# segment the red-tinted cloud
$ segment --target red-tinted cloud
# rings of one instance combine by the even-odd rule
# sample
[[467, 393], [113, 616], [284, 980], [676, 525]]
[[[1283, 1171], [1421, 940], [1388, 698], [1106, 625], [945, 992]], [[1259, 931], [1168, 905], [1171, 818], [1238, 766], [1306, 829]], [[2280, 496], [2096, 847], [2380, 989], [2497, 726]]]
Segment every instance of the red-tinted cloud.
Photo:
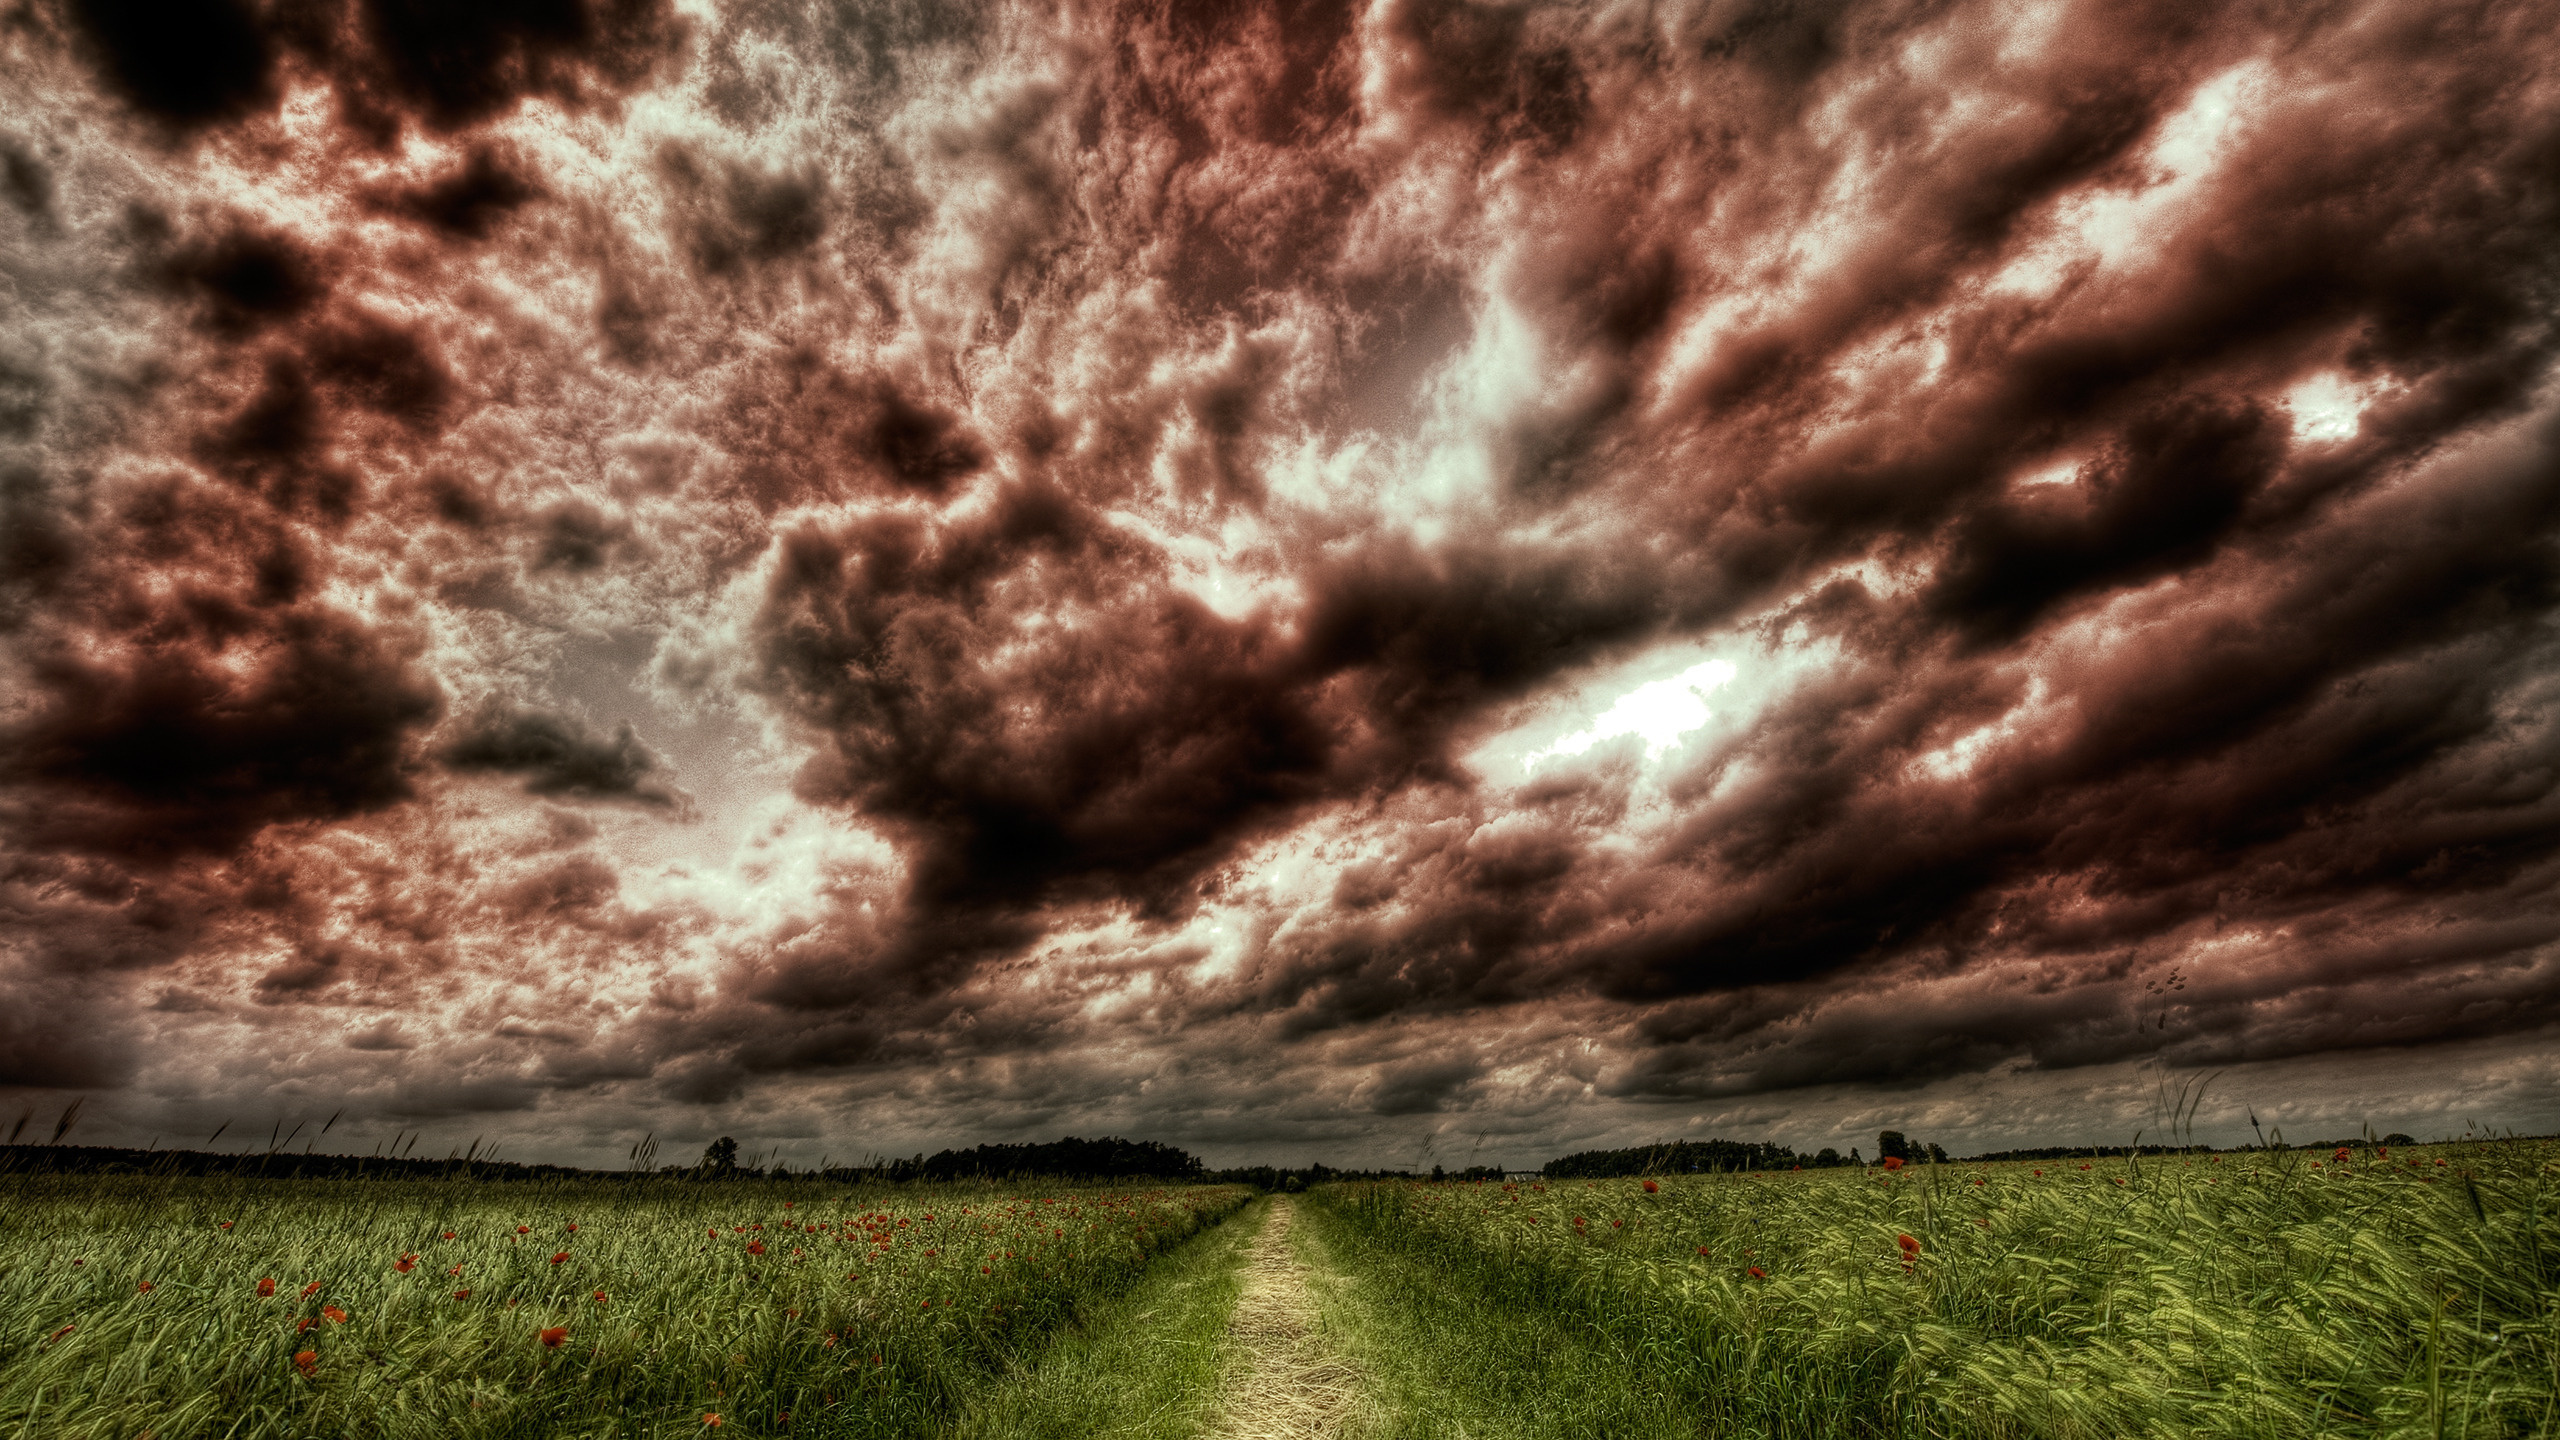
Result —
[[387, 1119], [531, 1110], [592, 1129], [783, 1096], [811, 1136], [878, 1121], [978, 1132], [1103, 1121], [1239, 1148], [1484, 1126], [1559, 1143], [1677, 1105], [1851, 1115], [1857, 1094], [2018, 1078], [2017, 1115], [2139, 1063], [2358, 1069], [2383, 1047], [2467, 1059], [2464, 1085], [2546, 1116], [2560, 1096], [2501, 1056], [2552, 1026], [2560, 820], [2552, 228], [2560, 209], [2550, 24], [2523, 4], [2271, 13], [2176, 6], [1722, 6], [1676, 15], [1458, 3], [883, 10], [760, 5], [687, 22], [663, 4], [155, 6], [68, 0], [31, 9], [8, 43], [28, 101], [0, 134], [0, 248], [18, 304], [0, 361], [0, 960], [10, 1085], [207, 1093], [288, 1110], [317, 1084]]

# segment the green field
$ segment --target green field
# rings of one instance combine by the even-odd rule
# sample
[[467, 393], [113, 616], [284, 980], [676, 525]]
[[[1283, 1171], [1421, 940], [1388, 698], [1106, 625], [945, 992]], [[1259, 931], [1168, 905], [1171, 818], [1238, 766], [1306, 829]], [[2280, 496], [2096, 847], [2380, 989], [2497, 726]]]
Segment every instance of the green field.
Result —
[[1339, 1288], [1345, 1331], [1373, 1338], [1363, 1360], [1381, 1388], [1402, 1395], [1408, 1434], [1664, 1434], [1939, 1437], [2543, 1436], [2560, 1434], [2560, 1146], [2532, 1143], [2374, 1152], [2080, 1161], [1703, 1177], [1490, 1186], [1351, 1186], [1327, 1193], [1318, 1209], [1341, 1275], [1394, 1277]]
[[1281, 1434], [1229, 1403], [1257, 1364], [1266, 1403], [1275, 1371], [1230, 1320], [1249, 1272], [1267, 1320], [1302, 1300], [1312, 1344], [1358, 1382], [1325, 1429], [1348, 1437], [1717, 1436], [1964, 1437], [2560, 1436], [2560, 1145], [2497, 1143], [2334, 1155], [2291, 1153], [1697, 1176], [1514, 1184], [1355, 1183], [1259, 1201], [1240, 1187], [613, 1182], [520, 1183], [0, 1177], [0, 1437], [363, 1436], [1179, 1436]]
[[723, 1434], [906, 1435], [932, 1432], [998, 1379], [1036, 1356], [1062, 1326], [1141, 1283], [1151, 1263], [1232, 1213], [1248, 1196], [1238, 1187], [891, 1186], [94, 1179], [8, 1178], [0, 1199], [0, 1434], [56, 1437], [702, 1435], [715, 1414]]

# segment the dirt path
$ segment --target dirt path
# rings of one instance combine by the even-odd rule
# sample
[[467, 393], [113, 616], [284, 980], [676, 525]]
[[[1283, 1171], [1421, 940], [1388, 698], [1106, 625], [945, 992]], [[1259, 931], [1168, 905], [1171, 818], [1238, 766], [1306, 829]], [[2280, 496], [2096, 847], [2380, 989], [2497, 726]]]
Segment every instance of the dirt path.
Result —
[[1230, 1322], [1230, 1334], [1244, 1357], [1242, 1366], [1231, 1374], [1216, 1435], [1227, 1440], [1329, 1440], [1342, 1434], [1357, 1405], [1360, 1377], [1332, 1350], [1320, 1335], [1305, 1266], [1298, 1262], [1289, 1239], [1295, 1213], [1290, 1197], [1274, 1196], [1269, 1216], [1246, 1258], [1243, 1287]]

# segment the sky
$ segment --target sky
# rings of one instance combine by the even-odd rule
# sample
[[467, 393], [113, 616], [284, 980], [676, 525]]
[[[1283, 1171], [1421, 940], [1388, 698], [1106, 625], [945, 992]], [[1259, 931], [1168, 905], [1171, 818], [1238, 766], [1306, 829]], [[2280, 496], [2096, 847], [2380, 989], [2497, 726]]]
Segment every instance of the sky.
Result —
[[1583, 1148], [1709, 1136], [1848, 1150], [1890, 1126], [1957, 1151], [2161, 1136], [2161, 1095], [2210, 1080], [2197, 1138], [2560, 1129], [2560, 22], [2543, 3], [1696, 3], [716, 4], [690, 0], [12, 0], [0, 25], [0, 1108], [100, 1144], [312, 1137], [613, 1166], [646, 1134], [677, 1160], [719, 1134], [797, 1164], [1081, 1133], [1178, 1143], [1214, 1163], [1533, 1164]]

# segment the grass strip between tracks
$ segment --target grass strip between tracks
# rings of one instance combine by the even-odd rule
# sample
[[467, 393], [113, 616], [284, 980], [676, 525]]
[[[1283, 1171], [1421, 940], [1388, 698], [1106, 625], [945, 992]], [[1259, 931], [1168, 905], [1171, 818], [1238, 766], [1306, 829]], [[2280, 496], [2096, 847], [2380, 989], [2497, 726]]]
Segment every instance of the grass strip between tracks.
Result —
[[947, 1434], [954, 1440], [1046, 1440], [1050, 1437], [1113, 1437], [1117, 1440], [1171, 1440], [1200, 1434], [1215, 1419], [1223, 1375], [1232, 1360], [1228, 1322], [1241, 1289], [1243, 1256], [1271, 1213], [1267, 1199], [1207, 1230], [1153, 1264], [1133, 1289], [1083, 1316], [1030, 1365], [1012, 1373], [967, 1405]]

